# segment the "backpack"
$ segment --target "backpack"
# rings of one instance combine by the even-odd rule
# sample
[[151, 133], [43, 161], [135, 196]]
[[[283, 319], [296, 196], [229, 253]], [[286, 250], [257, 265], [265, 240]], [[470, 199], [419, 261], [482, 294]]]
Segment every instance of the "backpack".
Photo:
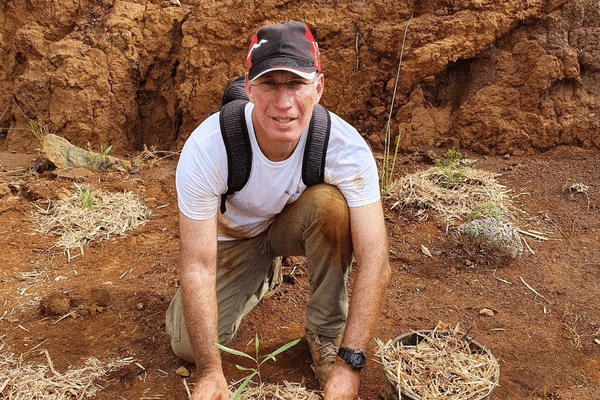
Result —
[[[222, 137], [226, 148], [228, 168], [227, 191], [221, 195], [220, 211], [223, 215], [226, 211], [226, 198], [243, 189], [249, 179], [252, 163], [252, 152], [248, 129], [245, 122], [245, 106], [249, 100], [246, 93], [244, 83], [245, 76], [239, 76], [226, 89], [223, 94], [219, 118]], [[308, 136], [303, 156], [302, 171], [302, 180], [307, 187], [323, 182], [326, 155], [331, 127], [331, 118], [327, 109], [317, 103], [314, 108], [308, 131]]]

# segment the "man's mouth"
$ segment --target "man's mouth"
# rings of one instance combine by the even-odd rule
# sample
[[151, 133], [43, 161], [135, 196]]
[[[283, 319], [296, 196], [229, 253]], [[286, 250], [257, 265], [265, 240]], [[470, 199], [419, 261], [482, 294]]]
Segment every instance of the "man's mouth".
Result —
[[294, 120], [291, 118], [284, 119], [273, 117], [272, 118], [273, 120], [279, 123], [285, 124], [290, 122]]

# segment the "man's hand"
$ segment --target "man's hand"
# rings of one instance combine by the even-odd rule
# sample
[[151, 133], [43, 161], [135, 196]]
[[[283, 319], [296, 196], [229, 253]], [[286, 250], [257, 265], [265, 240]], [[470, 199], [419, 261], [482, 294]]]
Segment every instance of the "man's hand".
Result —
[[202, 375], [198, 380], [190, 400], [228, 400], [232, 394], [228, 387], [227, 383], [223, 374], [218, 372], [212, 372]]
[[324, 391], [324, 400], [354, 400], [358, 399], [358, 395], [360, 383], [359, 371], [355, 371], [342, 360], [341, 359], [337, 359], [327, 380]]

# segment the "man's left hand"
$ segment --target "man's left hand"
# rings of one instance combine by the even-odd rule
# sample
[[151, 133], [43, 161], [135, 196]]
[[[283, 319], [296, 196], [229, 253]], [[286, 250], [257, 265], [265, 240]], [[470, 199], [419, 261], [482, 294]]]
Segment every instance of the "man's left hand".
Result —
[[358, 399], [358, 395], [360, 383], [360, 376], [359, 371], [354, 370], [341, 359], [337, 359], [327, 380], [324, 391], [324, 400], [354, 400]]

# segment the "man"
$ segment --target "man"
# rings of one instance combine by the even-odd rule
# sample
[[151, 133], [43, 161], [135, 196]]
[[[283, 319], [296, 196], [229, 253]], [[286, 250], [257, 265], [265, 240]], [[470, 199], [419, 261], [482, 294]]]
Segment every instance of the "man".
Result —
[[[306, 25], [297, 21], [259, 28], [253, 37], [248, 54], [245, 88], [250, 101], [244, 109], [252, 150], [252, 165], [249, 181], [243, 189], [227, 198], [226, 213], [219, 213], [219, 198], [227, 189], [227, 156], [220, 130], [218, 114], [211, 116], [194, 131], [184, 146], [176, 174], [180, 219], [181, 253], [180, 279], [181, 285], [167, 312], [167, 326], [174, 352], [184, 360], [195, 363], [199, 377], [191, 399], [228, 399], [230, 394], [215, 341], [225, 345], [231, 341], [243, 316], [253, 308], [269, 289], [268, 276], [273, 259], [280, 256], [306, 255], [310, 282], [310, 298], [307, 303], [306, 333], [313, 360], [313, 367], [324, 390], [325, 399], [357, 399], [360, 369], [364, 364], [364, 351], [368, 348], [390, 274], [387, 241], [375, 161], [368, 147], [356, 130], [332, 113], [323, 184], [306, 187], [302, 180], [302, 156], [312, 112], [322, 95], [324, 86], [318, 47]], [[351, 300], [348, 305], [345, 282], [354, 256], [357, 262], [357, 272]]]

